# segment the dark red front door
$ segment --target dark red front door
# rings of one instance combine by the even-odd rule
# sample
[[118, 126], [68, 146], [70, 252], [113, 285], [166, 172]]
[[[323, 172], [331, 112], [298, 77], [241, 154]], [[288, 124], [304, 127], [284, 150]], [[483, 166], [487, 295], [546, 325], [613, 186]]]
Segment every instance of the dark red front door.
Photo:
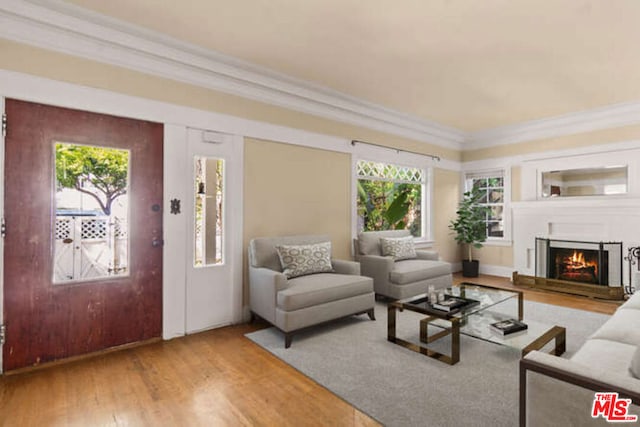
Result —
[[[4, 254], [4, 318], [6, 326], [6, 342], [3, 349], [3, 369], [7, 371], [161, 336], [162, 325], [162, 246], [156, 243], [162, 239], [163, 125], [159, 124], [7, 99], [5, 108], [8, 120], [5, 165], [5, 216], [7, 229]], [[53, 284], [55, 204], [54, 147], [56, 141], [129, 150], [129, 271], [127, 276]]]

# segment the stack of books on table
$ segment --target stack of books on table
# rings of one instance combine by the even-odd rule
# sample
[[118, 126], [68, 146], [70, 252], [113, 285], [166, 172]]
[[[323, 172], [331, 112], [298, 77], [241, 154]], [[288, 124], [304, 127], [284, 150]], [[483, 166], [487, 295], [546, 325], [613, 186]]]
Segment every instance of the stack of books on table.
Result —
[[514, 319], [509, 319], [501, 321], [490, 324], [491, 331], [500, 335], [505, 336], [509, 335], [526, 330], [528, 325], [521, 321]]
[[445, 311], [449, 312], [467, 305], [470, 301], [465, 299], [451, 296], [446, 296], [445, 300], [438, 302], [433, 302], [432, 307], [438, 310]]

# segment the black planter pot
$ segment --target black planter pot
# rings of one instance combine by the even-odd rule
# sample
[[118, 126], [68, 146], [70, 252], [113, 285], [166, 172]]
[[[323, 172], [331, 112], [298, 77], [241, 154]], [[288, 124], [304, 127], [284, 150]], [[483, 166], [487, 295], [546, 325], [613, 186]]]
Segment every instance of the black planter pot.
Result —
[[462, 263], [462, 273], [463, 277], [478, 277], [479, 273], [479, 261], [477, 260], [473, 260], [471, 261], [467, 260], [463, 260]]

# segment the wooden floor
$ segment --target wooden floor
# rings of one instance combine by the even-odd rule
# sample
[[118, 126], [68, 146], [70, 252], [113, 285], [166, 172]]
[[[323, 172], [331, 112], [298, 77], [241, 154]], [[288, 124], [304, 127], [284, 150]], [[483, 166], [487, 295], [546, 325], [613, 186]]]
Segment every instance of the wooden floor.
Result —
[[509, 278], [493, 276], [483, 276], [471, 279], [463, 278], [459, 273], [454, 276], [454, 282], [458, 283], [463, 282], [470, 282], [498, 287], [506, 289], [517, 289], [524, 292], [525, 300], [538, 302], [584, 310], [607, 314], [612, 314], [623, 303], [619, 301], [610, 301], [553, 292], [542, 291], [519, 286], [514, 286]]
[[[258, 324], [223, 328], [165, 342], [161, 342], [22, 374], [0, 377], [0, 426], [91, 426], [150, 425], [154, 426], [269, 425], [365, 426], [378, 425], [375, 421], [244, 337], [245, 333], [265, 326]], [[611, 314], [620, 304], [546, 292], [525, 290], [524, 299]], [[508, 288], [513, 287], [508, 279], [485, 276], [472, 281]]]

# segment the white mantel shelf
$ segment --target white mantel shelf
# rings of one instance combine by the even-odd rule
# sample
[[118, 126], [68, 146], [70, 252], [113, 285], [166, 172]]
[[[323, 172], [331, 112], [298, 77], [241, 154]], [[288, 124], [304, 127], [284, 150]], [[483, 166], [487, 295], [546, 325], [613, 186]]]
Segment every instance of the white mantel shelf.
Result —
[[554, 198], [516, 202], [510, 203], [513, 210], [537, 209], [550, 210], [554, 209], [575, 208], [583, 209], [616, 208], [620, 209], [629, 208], [635, 208], [640, 207], [640, 198], [632, 197], [621, 197], [606, 196], [602, 197], [583, 197], [561, 198]]

